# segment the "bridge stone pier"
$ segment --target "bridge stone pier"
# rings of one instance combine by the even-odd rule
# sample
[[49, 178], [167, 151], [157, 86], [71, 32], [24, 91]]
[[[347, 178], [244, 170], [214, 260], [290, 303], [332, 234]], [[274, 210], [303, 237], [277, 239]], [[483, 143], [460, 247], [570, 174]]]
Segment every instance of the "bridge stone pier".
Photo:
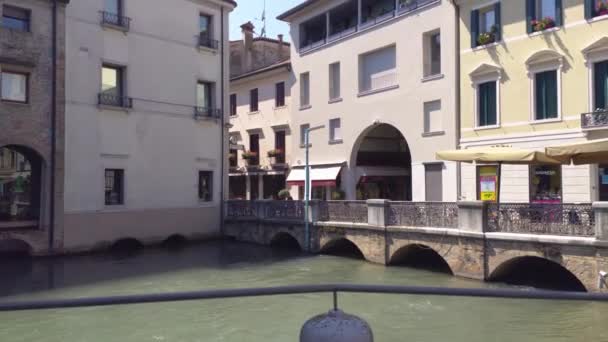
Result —
[[[544, 205], [540, 206], [526, 203], [503, 203], [499, 205], [480, 202], [437, 203], [394, 202], [384, 200], [311, 202], [307, 218], [301, 201], [229, 201], [226, 207], [226, 221], [224, 233], [238, 240], [266, 245], [284, 245], [288, 242], [306, 251], [310, 243], [310, 252], [334, 254], [346, 250], [354, 250], [367, 261], [385, 265], [405, 265], [437, 269], [467, 278], [491, 281], [504, 281], [523, 285], [600, 292], [608, 291], [606, 280], [601, 277], [601, 271], [608, 271], [608, 203]], [[308, 221], [310, 241], [306, 241], [306, 221]]]

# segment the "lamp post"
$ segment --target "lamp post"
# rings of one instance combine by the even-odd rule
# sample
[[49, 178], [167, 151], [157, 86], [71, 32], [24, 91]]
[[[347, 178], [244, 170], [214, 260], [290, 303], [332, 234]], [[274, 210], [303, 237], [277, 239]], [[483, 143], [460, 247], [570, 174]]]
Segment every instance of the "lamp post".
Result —
[[310, 231], [309, 212], [310, 208], [309, 204], [311, 191], [310, 176], [309, 151], [310, 131], [321, 129], [325, 127], [324, 125], [319, 125], [321, 126], [311, 127], [304, 130], [305, 135], [304, 139], [305, 147], [305, 194], [304, 198], [305, 206], [305, 247], [307, 252], [311, 251], [310, 235]]

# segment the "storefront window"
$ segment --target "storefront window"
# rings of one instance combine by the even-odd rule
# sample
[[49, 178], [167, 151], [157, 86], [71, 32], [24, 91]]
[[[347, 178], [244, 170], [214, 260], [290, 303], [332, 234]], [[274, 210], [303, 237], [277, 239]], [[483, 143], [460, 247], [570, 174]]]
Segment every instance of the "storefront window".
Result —
[[477, 185], [478, 183], [478, 190], [477, 199], [483, 201], [489, 201], [494, 202], [497, 200], [498, 178], [498, 167], [494, 165], [490, 166], [478, 166], [477, 170], [478, 178]]
[[599, 200], [602, 201], [608, 201], [608, 164], [601, 164], [603, 165], [599, 165], [599, 182], [598, 180], [599, 188]]
[[562, 189], [561, 166], [549, 165], [535, 165], [530, 167], [530, 202], [533, 203], [547, 204], [562, 203]]

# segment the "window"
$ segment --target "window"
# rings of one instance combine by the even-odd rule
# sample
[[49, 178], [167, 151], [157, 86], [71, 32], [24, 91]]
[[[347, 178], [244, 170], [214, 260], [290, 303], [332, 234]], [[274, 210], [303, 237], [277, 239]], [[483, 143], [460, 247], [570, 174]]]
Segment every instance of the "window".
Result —
[[281, 107], [285, 106], [285, 84], [284, 82], [280, 82], [275, 84], [275, 107]]
[[282, 152], [275, 157], [275, 159], [277, 164], [284, 164], [285, 162], [286, 146], [286, 132], [281, 130], [282, 131], [275, 131], [275, 149]]
[[601, 16], [608, 15], [608, 0], [585, 0], [585, 18], [589, 20], [595, 17]]
[[210, 38], [211, 36], [211, 23], [212, 17], [208, 15], [204, 14], [200, 14], [199, 19], [199, 30], [201, 37], [204, 36]]
[[337, 119], [331, 119], [329, 122], [329, 128], [330, 142], [337, 142], [341, 141], [342, 138], [341, 133], [341, 122], [340, 118], [335, 118]]
[[387, 88], [397, 85], [396, 68], [396, 50], [395, 46], [391, 46], [361, 55], [359, 59], [359, 69], [360, 79], [359, 92], [364, 92]]
[[251, 90], [250, 91], [250, 112], [256, 112], [259, 110], [258, 103], [258, 89], [256, 88]]
[[305, 22], [300, 25], [300, 47], [301, 51], [309, 49], [321, 43], [325, 42], [327, 31], [326, 15], [322, 14]]
[[2, 8], [2, 25], [3, 27], [15, 30], [29, 32], [30, 30], [30, 17], [31, 13], [29, 10], [17, 7], [5, 5]]
[[534, 105], [535, 109], [534, 120], [539, 120], [554, 119], [558, 118], [558, 89], [557, 70], [551, 70], [549, 71], [541, 72], [534, 74]]
[[24, 73], [12, 72], [8, 71], [4, 71], [0, 74], [1, 76], [1, 99], [4, 101], [9, 101], [22, 103], [26, 103], [30, 100], [28, 99], [29, 85], [29, 75]]
[[433, 163], [429, 164], [425, 164], [425, 197], [427, 202], [439, 202], [443, 201], [443, 184], [442, 180], [443, 164], [441, 163]]
[[340, 82], [340, 64], [341, 63], [337, 62], [329, 65], [329, 100], [336, 100], [341, 97]]
[[197, 99], [197, 107], [205, 109], [209, 109], [213, 107], [213, 83], [200, 81], [197, 84], [197, 89], [196, 93]]
[[102, 92], [100, 95], [100, 104], [116, 106], [127, 106], [124, 97], [124, 68], [117, 66], [104, 64], [102, 67], [102, 83], [101, 87]]
[[199, 171], [199, 179], [198, 196], [200, 201], [207, 202], [211, 202], [213, 198], [213, 171]]
[[562, 187], [561, 166], [557, 165], [530, 165], [530, 203], [549, 204], [561, 203], [562, 199]]
[[424, 77], [427, 77], [441, 74], [441, 36], [439, 32], [433, 32], [435, 33], [425, 34], [424, 37], [423, 56], [424, 60]]
[[528, 33], [541, 31], [562, 25], [562, 0], [526, 0], [526, 6], [527, 28]]
[[501, 6], [499, 2], [492, 5], [472, 11], [471, 14], [471, 44], [473, 48], [496, 42], [501, 40]]
[[237, 94], [231, 94], [230, 97], [230, 115], [232, 116], [236, 116], [237, 114]]
[[259, 134], [250, 134], [249, 139], [249, 152], [251, 153], [251, 157], [248, 161], [249, 166], [250, 165], [258, 165], [259, 163], [259, 138], [260, 140]]
[[232, 168], [236, 168], [238, 165], [237, 157], [238, 155], [238, 151], [235, 149], [230, 149], [229, 152], [229, 166]]
[[105, 205], [124, 205], [124, 170], [120, 169], [105, 169]]
[[122, 0], [105, 0], [104, 8], [105, 12], [117, 15], [122, 15]]
[[300, 107], [303, 108], [310, 106], [310, 76], [308, 72], [300, 74]]
[[424, 133], [427, 134], [434, 133], [443, 132], [442, 124], [441, 101], [437, 99], [437, 101], [428, 102], [424, 103]]
[[477, 94], [478, 97], [477, 102], [477, 127], [494, 126], [498, 124], [497, 105], [497, 81], [488, 82], [479, 84]]
[[307, 131], [310, 127], [310, 124], [302, 124], [300, 127], [300, 144], [303, 148], [305, 146], [306, 142], [306, 129]]
[[594, 64], [594, 110], [599, 109], [608, 110], [608, 61], [602, 61]]

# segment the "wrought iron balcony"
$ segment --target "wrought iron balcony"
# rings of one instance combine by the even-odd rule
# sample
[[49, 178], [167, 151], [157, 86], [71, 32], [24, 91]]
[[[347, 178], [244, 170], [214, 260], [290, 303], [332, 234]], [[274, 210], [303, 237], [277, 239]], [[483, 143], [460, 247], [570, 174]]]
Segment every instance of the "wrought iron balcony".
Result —
[[107, 26], [118, 28], [125, 31], [129, 31], [131, 18], [119, 15], [118, 14], [104, 11], [101, 11], [101, 24]]
[[195, 107], [194, 110], [194, 115], [195, 119], [218, 119], [221, 117], [222, 113], [221, 109], [214, 108], [208, 107]]
[[215, 50], [217, 50], [219, 45], [219, 41], [211, 38], [206, 34], [200, 34], [199, 37], [199, 47], [203, 47]]
[[604, 128], [608, 128], [608, 110], [602, 109], [594, 112], [586, 113], [581, 114], [581, 126], [583, 129]]
[[103, 106], [107, 106], [125, 108], [132, 108], [132, 98], [123, 96], [118, 96], [113, 94], [103, 93], [98, 93], [98, 105]]

